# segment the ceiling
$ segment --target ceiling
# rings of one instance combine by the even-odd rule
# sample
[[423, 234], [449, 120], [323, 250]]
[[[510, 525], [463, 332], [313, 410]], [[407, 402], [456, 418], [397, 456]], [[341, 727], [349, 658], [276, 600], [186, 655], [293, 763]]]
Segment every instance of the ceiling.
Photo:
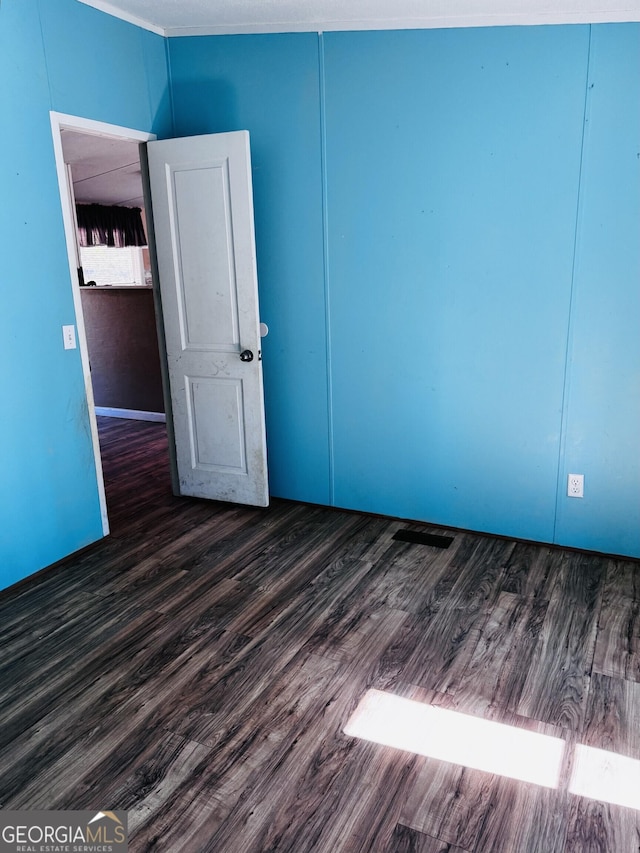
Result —
[[197, 35], [238, 33], [424, 28], [521, 24], [568, 23], [618, 21], [640, 21], [640, 0], [78, 0], [84, 3], [165, 36]]
[[144, 208], [141, 171], [137, 143], [123, 140], [73, 131], [61, 128], [61, 136], [65, 163], [70, 164], [75, 197], [77, 203], [95, 203]]

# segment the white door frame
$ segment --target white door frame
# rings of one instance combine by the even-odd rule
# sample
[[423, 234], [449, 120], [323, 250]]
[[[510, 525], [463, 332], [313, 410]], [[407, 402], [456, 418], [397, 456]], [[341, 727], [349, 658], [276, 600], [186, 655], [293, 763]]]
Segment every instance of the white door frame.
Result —
[[92, 439], [98, 488], [103, 532], [105, 536], [109, 533], [109, 527], [101, 457], [88, 353], [77, 266], [77, 239], [75, 231], [75, 212], [72, 206], [73, 193], [64, 159], [61, 134], [62, 129], [141, 143], [157, 139], [154, 134], [76, 116], [50, 111], [53, 142], [71, 281], [78, 343], [80, 352]]

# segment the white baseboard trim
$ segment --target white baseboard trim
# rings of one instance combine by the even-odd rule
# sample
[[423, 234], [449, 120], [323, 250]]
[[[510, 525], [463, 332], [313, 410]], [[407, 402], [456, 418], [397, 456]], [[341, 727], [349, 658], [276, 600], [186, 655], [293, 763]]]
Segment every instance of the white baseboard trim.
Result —
[[95, 406], [96, 415], [109, 417], [140, 420], [166, 423], [166, 415], [163, 413], [117, 408], [103, 407]]

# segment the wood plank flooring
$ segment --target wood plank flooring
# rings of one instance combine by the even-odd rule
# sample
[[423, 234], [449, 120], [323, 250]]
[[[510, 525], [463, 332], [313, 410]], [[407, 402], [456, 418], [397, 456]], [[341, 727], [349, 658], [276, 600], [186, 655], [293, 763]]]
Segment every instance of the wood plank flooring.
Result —
[[[0, 807], [5, 808], [128, 809], [131, 850], [237, 853], [490, 853], [637, 853], [640, 849], [640, 810], [573, 792], [577, 750], [587, 748], [640, 761], [640, 563], [276, 500], [265, 510], [174, 497], [170, 490], [164, 426], [156, 424], [99, 419], [112, 535], [52, 571], [0, 596]], [[556, 785], [542, 786], [344, 734], [344, 726], [370, 688], [450, 711], [454, 723], [467, 714], [563, 742], [563, 760]], [[448, 549], [392, 539], [400, 528], [454, 536]]]

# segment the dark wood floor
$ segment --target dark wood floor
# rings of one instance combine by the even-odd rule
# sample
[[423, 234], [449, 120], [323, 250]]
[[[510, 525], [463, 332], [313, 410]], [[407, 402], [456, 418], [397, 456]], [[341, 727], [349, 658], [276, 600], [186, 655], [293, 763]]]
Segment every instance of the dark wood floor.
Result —
[[[128, 809], [132, 850], [323, 853], [366, 851], [432, 853], [540, 853], [597, 851], [624, 853], [640, 850], [640, 811], [571, 792], [575, 750], [584, 745], [640, 760], [640, 565], [633, 562], [456, 532], [448, 549], [393, 540], [399, 527], [447, 534], [437, 528], [275, 500], [267, 511], [179, 498], [170, 495], [162, 425], [103, 419], [101, 429], [112, 534], [100, 544], [0, 600], [0, 805], [4, 808]], [[565, 742], [564, 766], [557, 788], [543, 787], [346, 736], [342, 728], [370, 688], [559, 738]]]

